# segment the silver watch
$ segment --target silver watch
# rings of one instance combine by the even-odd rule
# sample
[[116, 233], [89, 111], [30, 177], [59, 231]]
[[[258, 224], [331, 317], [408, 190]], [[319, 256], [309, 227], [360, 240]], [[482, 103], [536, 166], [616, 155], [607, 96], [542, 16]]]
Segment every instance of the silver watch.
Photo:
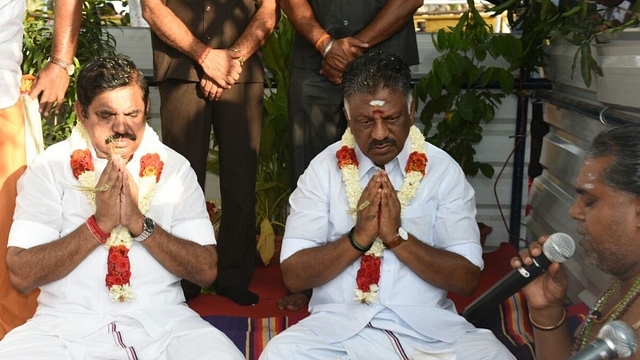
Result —
[[143, 229], [142, 233], [138, 236], [133, 238], [134, 241], [138, 242], [142, 242], [152, 235], [152, 234], [155, 230], [156, 225], [155, 224], [154, 220], [148, 217], [144, 217], [143, 222]]

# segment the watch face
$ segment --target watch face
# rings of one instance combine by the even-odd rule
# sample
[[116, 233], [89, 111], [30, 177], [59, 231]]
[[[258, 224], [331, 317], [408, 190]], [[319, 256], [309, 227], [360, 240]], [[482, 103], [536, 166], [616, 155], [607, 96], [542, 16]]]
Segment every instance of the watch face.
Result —
[[71, 64], [69, 65], [68, 65], [66, 69], [69, 76], [73, 76], [75, 69], [75, 65]]
[[144, 224], [145, 230], [152, 232], [155, 228], [155, 223], [151, 218], [145, 217]]
[[398, 234], [404, 241], [408, 240], [408, 234], [401, 226], [398, 230]]

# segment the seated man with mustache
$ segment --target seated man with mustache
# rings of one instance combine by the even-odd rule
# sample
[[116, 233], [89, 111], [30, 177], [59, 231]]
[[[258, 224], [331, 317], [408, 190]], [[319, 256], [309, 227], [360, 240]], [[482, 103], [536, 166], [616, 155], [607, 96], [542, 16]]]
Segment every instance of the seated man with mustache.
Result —
[[385, 52], [375, 52], [362, 55], [349, 64], [343, 75], [344, 110], [349, 126], [340, 141], [329, 146], [311, 162], [290, 198], [291, 213], [287, 220], [281, 255], [281, 267], [286, 285], [292, 291], [314, 288], [309, 304], [311, 315], [273, 338], [260, 356], [262, 360], [311, 359], [415, 359], [436, 354], [459, 360], [506, 360], [515, 358], [489, 330], [476, 328], [456, 312], [453, 301], [447, 298], [448, 290], [468, 296], [476, 289], [483, 264], [473, 191], [458, 164], [442, 150], [426, 142], [420, 130], [414, 126], [415, 109], [411, 94], [411, 74], [408, 66], [397, 55]]
[[204, 195], [188, 162], [183, 157], [160, 142], [158, 136], [146, 122], [149, 91], [143, 75], [127, 57], [97, 58], [82, 69], [78, 78], [78, 101], [75, 106], [79, 121], [68, 139], [51, 146], [32, 162], [18, 183], [17, 205], [8, 243], [7, 260], [12, 285], [23, 294], [40, 287], [36, 313], [27, 323], [12, 330], [0, 342], [0, 359], [212, 359], [244, 359], [239, 350], [224, 334], [212, 326], [186, 305], [180, 282], [182, 278], [202, 285], [211, 284], [217, 276], [217, 256], [213, 229], [206, 209]]

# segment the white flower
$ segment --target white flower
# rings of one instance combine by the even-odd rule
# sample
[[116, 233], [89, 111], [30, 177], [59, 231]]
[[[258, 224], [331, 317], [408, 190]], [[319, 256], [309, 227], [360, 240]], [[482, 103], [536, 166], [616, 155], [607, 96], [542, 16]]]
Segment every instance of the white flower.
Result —
[[[345, 187], [350, 209], [349, 213], [353, 216], [354, 222], [357, 221], [357, 205], [362, 193], [362, 189], [359, 182], [359, 172], [357, 166], [353, 165], [348, 165], [341, 168], [342, 178]], [[406, 207], [415, 196], [418, 190], [424, 175], [418, 171], [411, 171], [407, 175], [397, 195], [401, 205], [402, 213]], [[411, 143], [411, 153], [416, 152], [426, 155], [426, 146], [423, 135], [416, 126], [411, 126], [409, 136]], [[356, 287], [354, 300], [368, 304], [377, 301], [378, 284], [370, 284], [368, 291], [364, 292]], [[365, 254], [381, 258], [386, 247], [380, 238], [376, 238], [371, 247]], [[349, 127], [342, 136], [341, 145], [354, 149], [356, 144], [355, 139]]]

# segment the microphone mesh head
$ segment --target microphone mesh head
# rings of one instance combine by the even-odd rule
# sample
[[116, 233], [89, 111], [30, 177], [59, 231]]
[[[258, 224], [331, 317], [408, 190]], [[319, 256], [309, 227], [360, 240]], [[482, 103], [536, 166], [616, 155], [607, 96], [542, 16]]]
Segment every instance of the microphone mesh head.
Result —
[[614, 358], [626, 358], [634, 354], [637, 349], [638, 337], [635, 329], [625, 322], [620, 320], [609, 322], [604, 325], [599, 332], [597, 337], [602, 339], [609, 340], [614, 344], [613, 349], [618, 356]]
[[573, 255], [575, 251], [575, 243], [573, 239], [568, 235], [564, 233], [555, 233], [551, 235], [543, 245], [543, 252], [548, 259], [554, 262], [558, 262], [560, 263], [565, 261]]

